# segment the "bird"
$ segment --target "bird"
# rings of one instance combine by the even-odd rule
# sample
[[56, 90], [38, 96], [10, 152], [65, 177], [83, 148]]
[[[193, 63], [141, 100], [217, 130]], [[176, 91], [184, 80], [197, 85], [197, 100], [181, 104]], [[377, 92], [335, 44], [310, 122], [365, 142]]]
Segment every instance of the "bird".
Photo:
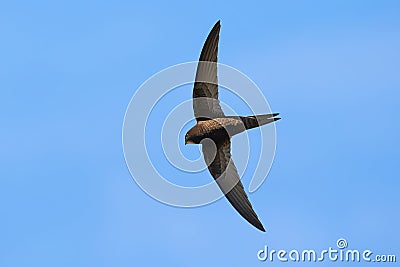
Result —
[[202, 147], [202, 152], [207, 166], [210, 173], [229, 202], [240, 215], [252, 225], [264, 233], [265, 229], [262, 224], [252, 206], [245, 192], [237, 170], [231, 156], [231, 137], [246, 130], [258, 127], [279, 120], [277, 113], [247, 116], [226, 116], [222, 110], [218, 96], [218, 85], [217, 68], [218, 48], [220, 28], [220, 20], [218, 20], [213, 27], [208, 36], [204, 44], [198, 61], [192, 96], [193, 100], [193, 107], [196, 124], [185, 134], [185, 144], [200, 144]]

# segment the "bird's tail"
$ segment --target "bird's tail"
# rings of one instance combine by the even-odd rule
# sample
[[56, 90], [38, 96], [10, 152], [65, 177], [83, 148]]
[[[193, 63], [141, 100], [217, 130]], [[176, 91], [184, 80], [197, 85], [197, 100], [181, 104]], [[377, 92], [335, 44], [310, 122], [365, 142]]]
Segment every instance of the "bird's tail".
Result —
[[264, 125], [281, 119], [276, 117], [277, 115], [278, 117], [279, 113], [271, 113], [273, 114], [254, 115], [252, 116], [240, 117], [246, 129], [250, 129]]

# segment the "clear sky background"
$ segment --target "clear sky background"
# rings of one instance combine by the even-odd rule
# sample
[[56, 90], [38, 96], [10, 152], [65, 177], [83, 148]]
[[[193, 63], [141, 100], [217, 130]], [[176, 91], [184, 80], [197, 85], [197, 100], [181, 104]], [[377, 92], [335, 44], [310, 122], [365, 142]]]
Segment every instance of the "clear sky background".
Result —
[[[400, 1], [361, 1], [274, 1], [217, 3], [213, 1], [178, 2], [128, 1], [7, 1], [0, 4], [0, 266], [263, 266], [279, 263], [259, 262], [255, 253], [266, 245], [273, 249], [324, 249], [335, 246], [338, 238], [345, 237], [352, 249], [369, 249], [382, 254], [396, 254], [400, 261], [399, 129], [400, 99]], [[136, 89], [149, 77], [164, 68], [182, 62], [197, 60], [207, 34], [219, 18], [222, 24], [219, 60], [244, 72], [260, 87], [274, 110], [280, 112], [283, 119], [277, 124], [277, 150], [274, 165], [265, 183], [250, 198], [268, 233], [262, 233], [245, 222], [224, 199], [203, 207], [187, 209], [167, 206], [147, 196], [132, 179], [124, 161], [121, 142], [122, 124], [125, 110]], [[293, 266], [307, 266], [311, 264], [292, 263]], [[242, 181], [248, 189], [249, 178]]]

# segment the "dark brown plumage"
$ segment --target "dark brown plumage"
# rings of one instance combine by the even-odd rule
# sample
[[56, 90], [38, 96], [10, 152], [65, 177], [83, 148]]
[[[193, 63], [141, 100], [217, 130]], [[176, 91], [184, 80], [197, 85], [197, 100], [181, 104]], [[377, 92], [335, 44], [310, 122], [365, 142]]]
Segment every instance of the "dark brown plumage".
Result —
[[249, 201], [239, 177], [238, 172], [231, 158], [230, 148], [232, 136], [249, 129], [261, 126], [280, 119], [276, 117], [278, 113], [260, 115], [256, 115], [244, 117], [240, 116], [226, 116], [222, 110], [218, 98], [217, 58], [220, 27], [220, 20], [214, 26], [206, 40], [200, 55], [193, 92], [193, 104], [194, 114], [197, 121], [196, 125], [188, 131], [185, 137], [185, 144], [202, 144], [202, 149], [206, 163], [211, 174], [232, 206], [238, 211], [240, 215], [259, 230], [265, 231], [263, 226]]

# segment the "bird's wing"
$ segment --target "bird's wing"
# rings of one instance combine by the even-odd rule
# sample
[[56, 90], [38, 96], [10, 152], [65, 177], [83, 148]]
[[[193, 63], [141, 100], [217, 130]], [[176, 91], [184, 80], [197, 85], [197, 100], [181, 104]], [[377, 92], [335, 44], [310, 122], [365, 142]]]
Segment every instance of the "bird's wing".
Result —
[[198, 64], [193, 92], [193, 108], [195, 117], [198, 121], [211, 118], [224, 117], [224, 114], [221, 108], [218, 98], [218, 89], [217, 66], [218, 45], [220, 28], [220, 22], [218, 21], [214, 26], [208, 36], [202, 49]]
[[219, 143], [215, 145], [210, 139], [206, 139], [206, 141], [202, 143], [202, 149], [206, 163], [211, 174], [214, 178], [224, 194], [233, 207], [238, 211], [241, 216], [258, 229], [265, 232], [265, 230], [257, 215], [253, 209], [251, 204], [245, 192], [239, 177], [238, 172], [231, 158], [230, 147], [230, 141], [227, 137], [224, 142]]

